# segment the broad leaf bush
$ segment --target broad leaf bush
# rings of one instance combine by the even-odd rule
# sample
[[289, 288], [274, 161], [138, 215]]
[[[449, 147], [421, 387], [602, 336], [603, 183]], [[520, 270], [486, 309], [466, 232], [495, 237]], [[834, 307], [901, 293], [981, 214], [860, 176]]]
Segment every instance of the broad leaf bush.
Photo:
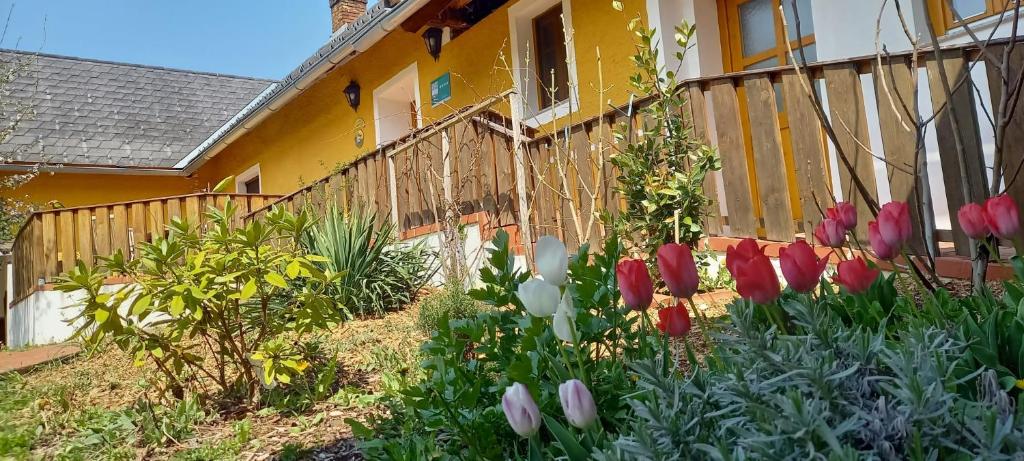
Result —
[[373, 212], [357, 208], [346, 212], [332, 204], [320, 219], [306, 229], [301, 242], [307, 252], [324, 257], [318, 265], [324, 269], [337, 273], [348, 273], [347, 277], [338, 279], [329, 289], [329, 293], [339, 305], [344, 306], [359, 315], [379, 315], [402, 307], [410, 303], [416, 294], [426, 283], [437, 269], [437, 257], [423, 243], [409, 244], [397, 242], [397, 229], [389, 219], [379, 220]]
[[[275, 208], [264, 218], [233, 229], [236, 206], [230, 201], [223, 211], [211, 208], [206, 214], [206, 230], [200, 235], [195, 225], [175, 218], [165, 236], [138, 245], [137, 257], [129, 261], [121, 251], [92, 268], [82, 263], [58, 280], [58, 289], [81, 297], [74, 320], [76, 335], [93, 344], [107, 338], [134, 356], [138, 364], [148, 363], [160, 371], [162, 389], [181, 399], [187, 391], [205, 390], [211, 382], [228, 395], [247, 401], [257, 400], [263, 387], [286, 386], [307, 369], [308, 360], [296, 346], [304, 337], [332, 327], [344, 320], [343, 312], [329, 292], [346, 274], [319, 267], [325, 258], [305, 252], [299, 241], [311, 226], [307, 213], [291, 214], [280, 208]], [[131, 282], [114, 291], [103, 289], [104, 280], [113, 274], [125, 277]]]

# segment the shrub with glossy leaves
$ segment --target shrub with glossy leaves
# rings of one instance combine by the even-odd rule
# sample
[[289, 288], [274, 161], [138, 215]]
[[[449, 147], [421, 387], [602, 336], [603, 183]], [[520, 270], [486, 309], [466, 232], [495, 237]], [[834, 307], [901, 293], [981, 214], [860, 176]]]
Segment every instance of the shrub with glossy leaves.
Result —
[[[162, 373], [164, 388], [177, 398], [209, 381], [231, 396], [254, 401], [263, 386], [287, 385], [309, 365], [295, 345], [302, 336], [335, 326], [345, 318], [328, 291], [346, 274], [319, 268], [324, 258], [304, 252], [298, 241], [307, 231], [310, 221], [305, 213], [293, 215], [277, 207], [263, 220], [255, 220], [241, 227], [233, 225], [236, 206], [230, 201], [223, 211], [211, 208], [206, 215], [206, 231], [200, 236], [195, 225], [177, 218], [169, 225], [167, 236], [139, 244], [137, 258], [129, 260], [121, 251], [92, 268], [81, 264], [59, 279], [58, 289], [81, 295], [81, 304], [75, 305], [77, 334], [91, 344], [109, 338], [122, 349], [133, 354], [137, 363], [149, 363]], [[102, 290], [105, 277], [120, 273], [132, 282], [113, 292]]]

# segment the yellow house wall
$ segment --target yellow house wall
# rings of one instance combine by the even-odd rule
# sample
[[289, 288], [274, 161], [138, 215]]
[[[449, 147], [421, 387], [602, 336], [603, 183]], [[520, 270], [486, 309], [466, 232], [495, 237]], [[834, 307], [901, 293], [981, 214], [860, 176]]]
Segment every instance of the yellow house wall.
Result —
[[[204, 164], [196, 174], [199, 184], [215, 183], [226, 176], [239, 174], [259, 162], [263, 192], [278, 194], [289, 193], [328, 174], [333, 167], [346, 163], [375, 149], [376, 135], [374, 127], [373, 90], [412, 64], [416, 64], [423, 122], [429, 123], [445, 116], [453, 109], [472, 105], [511, 86], [511, 54], [508, 11], [511, 2], [445, 45], [437, 63], [428, 55], [420, 35], [396, 29], [367, 51], [327, 74], [305, 91]], [[571, 9], [580, 111], [560, 122], [583, 120], [607, 110], [598, 93], [598, 48], [603, 58], [604, 99], [615, 104], [625, 104], [630, 94], [628, 78], [635, 71], [628, 58], [634, 53], [635, 36], [627, 30], [627, 23], [635, 17], [647, 18], [644, 0], [624, 0], [624, 12], [615, 11], [608, 0], [571, 0]], [[430, 82], [445, 72], [451, 72], [452, 99], [437, 107], [430, 106]], [[342, 90], [352, 79], [361, 85], [361, 106], [354, 112], [345, 101]], [[365, 138], [361, 149], [354, 142], [355, 130], [361, 122]], [[499, 110], [507, 113], [507, 104]]]
[[44, 172], [17, 188], [0, 191], [0, 196], [21, 200], [27, 203], [40, 206], [55, 200], [67, 207], [126, 201], [184, 194], [193, 192], [198, 188], [194, 180], [180, 176], [148, 176], [117, 174], [102, 174], [50, 173]]

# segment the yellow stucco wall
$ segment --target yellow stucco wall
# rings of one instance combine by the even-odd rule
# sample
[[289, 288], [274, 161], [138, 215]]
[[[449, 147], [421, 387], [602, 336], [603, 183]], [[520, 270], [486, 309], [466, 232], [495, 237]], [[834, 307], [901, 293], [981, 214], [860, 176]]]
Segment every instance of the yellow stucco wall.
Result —
[[[396, 29], [371, 48], [342, 66], [331, 71], [308, 89], [230, 145], [201, 167], [196, 174], [200, 183], [215, 183], [227, 176], [241, 173], [256, 163], [260, 164], [263, 193], [289, 193], [328, 174], [330, 169], [374, 150], [377, 137], [374, 126], [373, 90], [412, 64], [416, 64], [423, 122], [429, 123], [447, 115], [452, 109], [471, 105], [511, 87], [511, 53], [508, 10], [511, 2], [445, 45], [437, 63], [429, 56], [419, 35]], [[635, 37], [627, 28], [628, 21], [638, 16], [646, 20], [645, 0], [624, 0], [624, 12], [615, 11], [607, 0], [571, 0], [571, 11], [580, 109], [570, 119], [578, 121], [608, 110], [599, 98], [597, 53], [599, 48], [603, 59], [604, 99], [615, 104], [624, 104], [631, 93], [628, 78], [635, 71], [628, 58], [634, 53]], [[437, 107], [430, 107], [430, 81], [446, 72], [451, 72], [452, 99]], [[361, 104], [355, 112], [346, 103], [342, 91], [352, 79], [361, 85]], [[353, 136], [361, 119], [366, 140], [362, 148], [356, 147]]]
[[35, 205], [44, 205], [48, 202], [55, 200], [67, 207], [134, 200], [191, 193], [197, 189], [196, 180], [179, 176], [148, 176], [117, 174], [94, 174], [52, 173], [44, 172], [15, 189], [0, 191], [0, 196], [16, 199]]

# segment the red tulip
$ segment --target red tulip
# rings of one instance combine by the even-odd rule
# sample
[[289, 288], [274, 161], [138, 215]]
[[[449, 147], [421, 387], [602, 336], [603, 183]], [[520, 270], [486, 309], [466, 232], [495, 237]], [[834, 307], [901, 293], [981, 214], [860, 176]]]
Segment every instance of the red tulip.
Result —
[[775, 271], [768, 257], [763, 254], [759, 253], [746, 262], [738, 264], [734, 276], [736, 281], [737, 291], [743, 298], [752, 300], [759, 304], [769, 304], [775, 301], [781, 292], [781, 286]]
[[675, 306], [661, 309], [658, 313], [659, 318], [658, 329], [672, 337], [677, 337], [686, 336], [691, 328], [691, 318], [682, 300]]
[[814, 235], [819, 244], [835, 248], [842, 248], [846, 241], [846, 229], [840, 221], [832, 218], [826, 218], [820, 222], [814, 231]]
[[837, 221], [843, 226], [846, 231], [851, 231], [855, 229], [857, 224], [857, 210], [855, 206], [848, 202], [841, 202], [836, 203], [835, 207], [830, 208], [826, 210], [826, 214], [827, 218]]
[[782, 274], [791, 288], [798, 292], [809, 292], [817, 286], [828, 263], [827, 259], [819, 258], [809, 244], [802, 239], [784, 248], [779, 249], [779, 257]]
[[880, 228], [878, 223], [873, 221], [868, 224], [868, 236], [871, 247], [878, 258], [885, 260], [892, 260], [899, 254], [899, 248], [891, 245], [883, 238], [880, 232]]
[[968, 203], [959, 209], [957, 215], [960, 226], [967, 235], [973, 239], [983, 239], [989, 235], [990, 231], [985, 219], [984, 207], [975, 203]]
[[899, 249], [911, 237], [912, 231], [909, 210], [909, 206], [903, 202], [892, 201], [882, 206], [878, 213], [877, 219], [879, 236], [883, 239], [892, 247]]
[[616, 273], [619, 287], [623, 300], [628, 307], [635, 310], [643, 310], [650, 306], [653, 301], [653, 284], [647, 267], [644, 261], [636, 259], [627, 259], [619, 262], [616, 268]]
[[1005, 240], [1011, 240], [1015, 238], [1020, 228], [1019, 213], [1017, 205], [1013, 199], [1006, 195], [1000, 195], [998, 196], [989, 198], [984, 205], [984, 213], [986, 224], [994, 235], [999, 238]]
[[726, 268], [735, 279], [736, 276], [737, 266], [750, 260], [759, 255], [763, 255], [763, 250], [759, 248], [756, 241], [750, 238], [745, 238], [736, 247], [728, 246], [726, 253]]
[[849, 292], [853, 294], [861, 293], [867, 290], [878, 277], [880, 272], [877, 270], [869, 268], [862, 258], [858, 257], [857, 258], [840, 262], [837, 268], [837, 273], [835, 280]]
[[696, 265], [690, 248], [685, 244], [670, 243], [661, 246], [657, 252], [657, 260], [659, 271], [666, 284], [673, 295], [680, 298], [689, 298], [697, 292], [699, 281]]

